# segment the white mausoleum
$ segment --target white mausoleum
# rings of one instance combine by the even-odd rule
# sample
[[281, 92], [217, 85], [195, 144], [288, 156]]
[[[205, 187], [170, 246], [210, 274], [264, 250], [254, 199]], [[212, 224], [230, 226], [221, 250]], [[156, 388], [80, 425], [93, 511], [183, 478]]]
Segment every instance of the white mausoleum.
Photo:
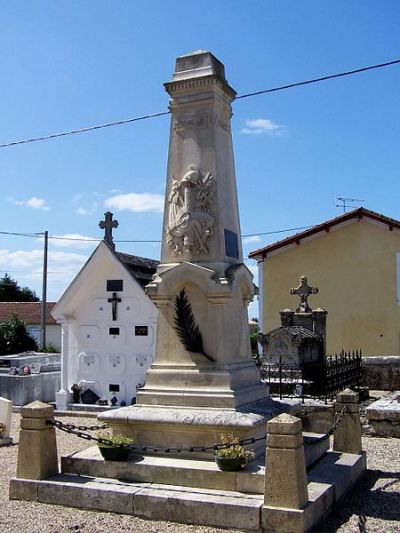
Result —
[[144, 291], [144, 287], [153, 277], [158, 261], [116, 252], [111, 238], [105, 239], [99, 245], [70, 285], [52, 311], [53, 317], [62, 325], [62, 366], [61, 389], [56, 395], [57, 409], [65, 409], [72, 400], [71, 387], [75, 384], [82, 386], [82, 393], [90, 388], [101, 399], [119, 405], [124, 401], [128, 406], [136, 396], [136, 389], [144, 383], [146, 373], [154, 357], [157, 316], [157, 309]]

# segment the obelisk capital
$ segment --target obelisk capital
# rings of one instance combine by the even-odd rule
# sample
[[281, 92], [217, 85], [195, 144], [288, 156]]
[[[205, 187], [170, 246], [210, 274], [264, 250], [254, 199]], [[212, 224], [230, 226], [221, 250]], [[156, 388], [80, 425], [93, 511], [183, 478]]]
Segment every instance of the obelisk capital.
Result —
[[190, 83], [198, 89], [207, 90], [208, 84], [212, 82], [218, 83], [227, 95], [230, 102], [235, 98], [236, 92], [229, 85], [225, 77], [225, 67], [211, 52], [201, 50], [180, 56], [176, 59], [175, 70], [172, 77], [172, 80], [164, 84], [166, 90], [170, 95], [177, 90], [187, 92], [188, 86], [187, 84]]

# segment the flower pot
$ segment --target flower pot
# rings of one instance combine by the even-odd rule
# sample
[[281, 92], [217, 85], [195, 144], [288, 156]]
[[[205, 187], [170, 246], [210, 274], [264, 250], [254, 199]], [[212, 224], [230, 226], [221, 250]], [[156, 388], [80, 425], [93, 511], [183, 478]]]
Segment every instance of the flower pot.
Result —
[[243, 457], [222, 457], [215, 455], [215, 461], [220, 470], [225, 471], [238, 471], [244, 468], [247, 460]]
[[130, 451], [128, 448], [112, 447], [99, 447], [100, 452], [103, 457], [106, 461], [126, 461], [129, 455]]

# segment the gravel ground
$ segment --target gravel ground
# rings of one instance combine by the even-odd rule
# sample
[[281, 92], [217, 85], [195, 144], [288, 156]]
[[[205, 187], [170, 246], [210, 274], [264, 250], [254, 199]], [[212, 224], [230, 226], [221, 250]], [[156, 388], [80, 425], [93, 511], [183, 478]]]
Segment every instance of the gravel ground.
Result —
[[[62, 533], [66, 532], [103, 533], [135, 532], [158, 533], [214, 533], [226, 531], [209, 527], [181, 525], [176, 523], [147, 521], [131, 516], [81, 510], [58, 506], [21, 501], [8, 501], [8, 487], [10, 478], [15, 476], [16, 470], [18, 432], [20, 417], [14, 413], [12, 433], [15, 437], [15, 445], [0, 448], [0, 533]], [[368, 471], [355, 490], [340, 503], [320, 526], [313, 533], [354, 532], [374, 532], [385, 533], [400, 532], [400, 440], [365, 436], [363, 440], [363, 446], [367, 453], [368, 461]], [[87, 442], [59, 431], [57, 437], [59, 455], [73, 452], [88, 446]], [[84, 425], [93, 425], [94, 418], [63, 418], [63, 421]]]

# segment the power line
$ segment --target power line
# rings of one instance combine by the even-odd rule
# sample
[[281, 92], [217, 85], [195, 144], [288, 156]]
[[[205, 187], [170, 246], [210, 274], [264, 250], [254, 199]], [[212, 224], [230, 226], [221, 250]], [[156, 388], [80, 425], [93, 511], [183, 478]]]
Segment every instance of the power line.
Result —
[[157, 117], [170, 114], [170, 111], [166, 111], [142, 116], [125, 119], [108, 123], [97, 125], [87, 127], [68, 131], [44, 136], [26, 139], [7, 143], [0, 145], [0, 148], [4, 148], [17, 145], [40, 141], [86, 132], [129, 123]]
[[[245, 238], [257, 236], [271, 235], [276, 234], [305, 229], [311, 227], [309, 224], [308, 226], [296, 227], [284, 229], [265, 232], [246, 234], [241, 236], [241, 238]], [[56, 236], [50, 236], [49, 234], [48, 239], [57, 240], [75, 241], [82, 242], [100, 242], [104, 239], [70, 237]], [[43, 236], [43, 233], [31, 233], [33, 234], [1, 231], [0, 230], [0, 234], [4, 235], [19, 236], [32, 237], [36, 238], [39, 236]], [[114, 242], [119, 243], [160, 243], [162, 240], [114, 240]]]
[[370, 66], [334, 74], [299, 82], [297, 82], [273, 88], [262, 90], [237, 96], [235, 99], [242, 99], [259, 95], [274, 92], [288, 89], [301, 86], [320, 82], [328, 80], [347, 76], [371, 70], [385, 67], [400, 63], [400, 58], [395, 60], [391, 61]]
[[[302, 86], [356, 74], [372, 70], [391, 66], [400, 63], [400, 59], [396, 59], [391, 61], [338, 73], [289, 84], [261, 90], [241, 95], [236, 96], [235, 100], [247, 98], [264, 94], [290, 89], [296, 87]], [[70, 135], [82, 133], [114, 126], [150, 119], [162, 116], [169, 115], [171, 111], [165, 111], [121, 120], [77, 129], [43, 136], [30, 138], [1, 144], [0, 148], [5, 148], [17, 145], [52, 139]]]
[[19, 236], [30, 237], [36, 237], [43, 236], [44, 234], [43, 232], [39, 233], [26, 233], [8, 232], [0, 231], [0, 234], [5, 235]]

